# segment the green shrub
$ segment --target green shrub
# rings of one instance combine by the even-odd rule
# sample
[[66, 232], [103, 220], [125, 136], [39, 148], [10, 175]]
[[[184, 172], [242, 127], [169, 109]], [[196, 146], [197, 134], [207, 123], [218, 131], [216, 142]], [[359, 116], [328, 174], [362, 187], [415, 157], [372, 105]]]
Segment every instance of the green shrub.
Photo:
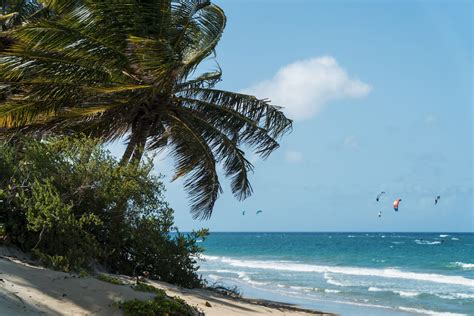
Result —
[[90, 275], [86, 270], [82, 269], [80, 269], [79, 272], [79, 278], [86, 278], [90, 276]]
[[195, 308], [189, 305], [183, 300], [177, 297], [169, 297], [164, 293], [159, 293], [151, 300], [142, 301], [137, 299], [124, 302], [120, 304], [120, 308], [122, 308], [125, 316], [185, 316], [204, 315]]
[[105, 274], [100, 274], [96, 276], [97, 279], [102, 281], [117, 285], [124, 285], [124, 282], [123, 282], [118, 278]]
[[195, 258], [202, 250], [195, 241], [208, 235], [206, 230], [185, 234], [175, 232], [173, 211], [163, 197], [164, 187], [160, 176], [152, 174], [153, 165], [151, 159], [139, 165], [121, 166], [115, 158], [96, 141], [85, 137], [75, 138], [65, 137], [40, 141], [18, 138], [8, 142], [0, 142], [0, 222], [7, 241], [25, 251], [31, 252], [47, 264], [57, 269], [68, 271], [88, 270], [93, 262], [108, 268], [110, 272], [137, 276], [148, 270], [150, 278], [173, 283], [185, 287], [195, 287], [203, 285], [196, 272], [197, 268]]
[[139, 283], [134, 285], [133, 284], [132, 288], [138, 291], [154, 293], [165, 295], [165, 291], [162, 289], [157, 288], [154, 286], [144, 283]]

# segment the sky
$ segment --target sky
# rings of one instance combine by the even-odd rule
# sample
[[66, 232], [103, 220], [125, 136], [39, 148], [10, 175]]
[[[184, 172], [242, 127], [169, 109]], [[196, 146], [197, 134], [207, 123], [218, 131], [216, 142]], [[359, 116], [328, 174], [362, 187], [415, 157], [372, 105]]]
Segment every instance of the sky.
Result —
[[[474, 7], [471, 1], [451, 0], [442, 1], [242, 0], [214, 0], [224, 10], [228, 18], [228, 24], [217, 50], [217, 60], [223, 72], [223, 79], [218, 88], [254, 94], [284, 108], [286, 115], [294, 120], [293, 131], [280, 140], [281, 147], [264, 161], [247, 151], [247, 156], [256, 168], [251, 178], [254, 194], [241, 203], [231, 195], [228, 181], [222, 180], [224, 192], [217, 201], [211, 220], [195, 221], [190, 215], [189, 201], [180, 180], [171, 183], [172, 161], [161, 156], [157, 158], [155, 170], [165, 175], [166, 197], [175, 211], [176, 225], [183, 231], [207, 227], [214, 231], [435, 231], [443, 232], [474, 231], [473, 187], [473, 21]], [[393, 212], [392, 203], [397, 197], [402, 199], [398, 213]], [[122, 146], [115, 144], [111, 148], [114, 153], [121, 154]], [[378, 204], [374, 199], [381, 190], [386, 192]], [[441, 195], [440, 202], [434, 207], [434, 197]]]

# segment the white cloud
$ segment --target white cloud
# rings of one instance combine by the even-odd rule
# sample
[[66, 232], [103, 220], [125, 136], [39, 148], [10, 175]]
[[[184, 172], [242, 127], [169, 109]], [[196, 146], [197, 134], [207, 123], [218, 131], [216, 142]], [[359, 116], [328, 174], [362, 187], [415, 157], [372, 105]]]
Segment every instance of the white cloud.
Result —
[[372, 89], [370, 85], [354, 78], [350, 78], [346, 71], [341, 67], [333, 57], [329, 56], [324, 56], [295, 62], [281, 68], [272, 79], [262, 81], [249, 88], [243, 90], [244, 93], [251, 94], [261, 98], [267, 98], [271, 99], [272, 103], [284, 107], [284, 112], [291, 118], [295, 120], [302, 120], [310, 118], [317, 114], [330, 101], [347, 98], [358, 98], [366, 96]]
[[295, 151], [287, 151], [285, 154], [285, 158], [287, 162], [294, 163], [298, 163], [302, 161], [303, 159], [303, 155], [301, 152]]

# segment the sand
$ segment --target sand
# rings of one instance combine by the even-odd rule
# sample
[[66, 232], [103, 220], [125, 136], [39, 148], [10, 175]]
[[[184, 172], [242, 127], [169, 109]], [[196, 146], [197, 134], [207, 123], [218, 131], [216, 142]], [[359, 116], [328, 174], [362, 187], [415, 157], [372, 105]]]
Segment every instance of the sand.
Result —
[[[24, 254], [0, 246], [0, 315], [108, 315], [123, 315], [116, 302], [133, 299], [152, 299], [153, 294], [133, 290], [130, 286], [133, 282], [131, 278], [124, 276], [118, 277], [128, 285], [116, 285], [101, 281], [91, 276], [81, 278], [77, 275], [60, 272], [41, 267], [30, 261]], [[150, 281], [152, 285], [164, 289], [168, 295], [181, 297], [189, 304], [197, 307], [209, 316], [242, 315], [331, 315], [300, 309], [295, 306], [261, 300], [241, 299], [234, 299], [209, 290], [195, 289], [182, 289], [166, 283]], [[212, 307], [206, 306], [207, 301]]]

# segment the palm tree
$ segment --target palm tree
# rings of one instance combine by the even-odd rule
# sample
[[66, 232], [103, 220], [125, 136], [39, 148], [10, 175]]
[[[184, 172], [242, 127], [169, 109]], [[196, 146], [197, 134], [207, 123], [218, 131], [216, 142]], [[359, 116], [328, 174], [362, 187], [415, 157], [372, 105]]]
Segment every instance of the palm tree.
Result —
[[20, 131], [37, 135], [82, 133], [108, 141], [127, 137], [127, 146], [122, 159], [123, 164], [139, 162], [145, 150], [154, 151], [167, 148], [174, 159], [176, 172], [174, 178], [186, 176], [185, 187], [191, 199], [191, 211], [195, 218], [209, 218], [221, 189], [216, 166], [222, 165], [225, 176], [230, 178], [232, 192], [241, 201], [253, 192], [247, 175], [253, 168], [242, 148], [251, 150], [265, 158], [278, 147], [278, 138], [291, 129], [291, 121], [285, 117], [280, 108], [253, 96], [220, 90], [215, 87], [222, 77], [218, 66], [215, 71], [197, 74], [198, 66], [213, 53], [225, 27], [226, 17], [222, 9], [208, 1], [198, 0], [126, 0], [115, 3], [92, 0], [49, 0], [46, 5], [50, 13], [48, 18], [43, 18], [14, 29], [7, 34], [14, 44], [0, 53], [0, 93], [8, 94], [7, 100], [0, 104], [0, 128], [4, 127], [4, 133]]
[[49, 11], [38, 2], [34, 0], [2, 0], [1, 4], [0, 25], [0, 49], [6, 49], [11, 43], [11, 39], [9, 39], [2, 34], [3, 31], [6, 31], [18, 26], [28, 21], [32, 21], [35, 19], [44, 17], [48, 15]]
[[0, 25], [0, 29], [3, 31], [10, 29], [34, 18], [40, 16], [44, 17], [47, 9], [43, 7], [40, 3], [35, 0], [2, 0], [1, 2]]

